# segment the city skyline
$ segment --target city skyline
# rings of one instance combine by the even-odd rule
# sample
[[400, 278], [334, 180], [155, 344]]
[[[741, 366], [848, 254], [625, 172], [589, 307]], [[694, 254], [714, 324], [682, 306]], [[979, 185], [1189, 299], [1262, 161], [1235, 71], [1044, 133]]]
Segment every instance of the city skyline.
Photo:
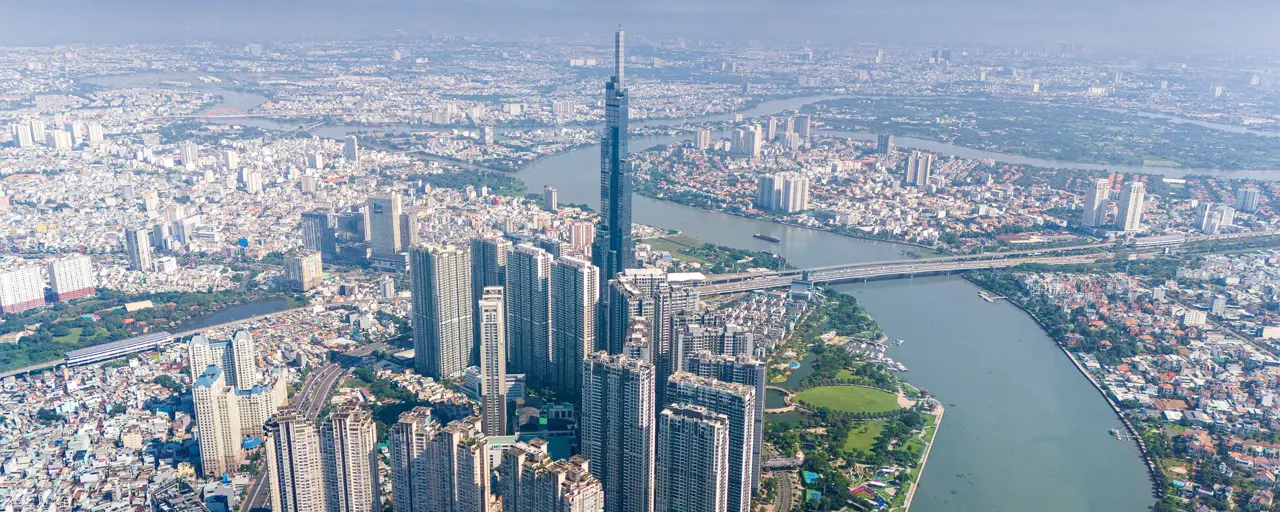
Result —
[[[994, 39], [1009, 34], [1009, 20], [1060, 9], [992, 0], [968, 7], [919, 0], [916, 9], [878, 4], [845, 30], [869, 38], [874, 17], [903, 11], [902, 43], [830, 43], [825, 29], [854, 11], [825, 0], [783, 7], [756, 0], [585, 6], [578, 0], [483, 0], [443, 8], [433, 24], [409, 25], [422, 7], [377, 0], [349, 17], [351, 32], [369, 30], [380, 9], [401, 7], [404, 31], [384, 23], [374, 37], [325, 39], [326, 25], [299, 29], [314, 11], [238, 42], [192, 42], [207, 30], [187, 30], [185, 44], [13, 46], [0, 53], [0, 223], [0, 403], [0, 508], [101, 508], [144, 501], [154, 508], [298, 511], [611, 512], [887, 509], [1249, 511], [1275, 509], [1280, 465], [1269, 445], [1280, 421], [1268, 383], [1280, 361], [1280, 202], [1280, 110], [1269, 100], [1280, 85], [1280, 61], [1260, 50], [1225, 56], [1209, 45], [1180, 51], [1150, 40], [1152, 25], [1110, 35], [1140, 46], [1137, 53], [1111, 52], [1102, 40], [990, 45], [918, 38], [940, 16], [956, 23], [984, 11]], [[482, 5], [493, 8], [492, 35], [436, 25]], [[1084, 1], [1061, 23], [1120, 19], [1137, 11]], [[1149, 17], [1153, 26], [1203, 8], [1174, 3]], [[210, 8], [153, 6], [154, 18]], [[44, 10], [67, 19], [55, 35], [77, 26], [62, 4]], [[803, 29], [785, 29], [802, 14], [826, 14]], [[157, 27], [151, 38], [215, 15]], [[778, 18], [754, 36], [749, 18]], [[708, 28], [681, 35], [682, 26], [706, 17]], [[499, 28], [522, 12], [519, 30]], [[655, 31], [654, 20], [687, 17]], [[565, 14], [543, 28], [538, 16]]]

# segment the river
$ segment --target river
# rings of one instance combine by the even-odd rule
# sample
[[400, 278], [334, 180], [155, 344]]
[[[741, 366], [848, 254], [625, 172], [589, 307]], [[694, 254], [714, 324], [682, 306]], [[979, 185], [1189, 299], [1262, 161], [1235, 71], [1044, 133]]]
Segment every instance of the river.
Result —
[[[1002, 153], [956, 145], [932, 140], [895, 136], [894, 141], [897, 147], [935, 152], [964, 158], [981, 159], [1040, 167], [1097, 170], [1127, 173], [1145, 173], [1177, 178], [1189, 175], [1210, 175], [1224, 179], [1280, 180], [1280, 170], [1232, 170], [1176, 167], [1112, 165], [1076, 162]], [[221, 88], [216, 84], [206, 84], [199, 81], [194, 74], [141, 74], [102, 76], [86, 79], [90, 83], [107, 87], [153, 86], [166, 80], [181, 80], [192, 84], [191, 88], [219, 96], [222, 100], [201, 113], [227, 108], [247, 112], [268, 100], [264, 95]], [[633, 127], [660, 126], [678, 126], [682, 124], [729, 121], [738, 113], [747, 118], [773, 115], [786, 110], [796, 110], [806, 104], [833, 99], [859, 97], [893, 99], [888, 97], [878, 96], [816, 95], [766, 101], [737, 113], [720, 114], [681, 120], [653, 120], [632, 122]], [[1280, 136], [1278, 132], [1259, 131], [1237, 126], [1183, 118], [1162, 114], [1113, 109], [1103, 109], [1160, 119], [1192, 124], [1239, 133], [1253, 133], [1262, 136]], [[397, 129], [412, 131], [425, 130], [423, 126], [399, 124], [373, 128], [357, 125], [325, 125], [311, 129], [309, 133], [328, 138], [339, 138], [358, 131]], [[215, 122], [278, 130], [298, 129], [298, 124], [271, 120], [266, 118], [209, 118]], [[846, 137], [873, 142], [878, 134], [833, 130], [819, 130], [819, 134]], [[647, 147], [677, 138], [655, 138], [643, 147]], [[638, 143], [633, 148], [642, 149]], [[723, 132], [715, 135], [725, 137]]]
[[[871, 312], [890, 339], [905, 338], [906, 344], [891, 349], [890, 355], [910, 367], [909, 380], [933, 393], [949, 407], [913, 503], [913, 512], [1024, 512], [1030, 510], [1049, 512], [1141, 512], [1152, 503], [1151, 486], [1133, 444], [1116, 440], [1107, 431], [1121, 426], [1103, 399], [1029, 317], [1007, 303], [988, 303], [976, 296], [977, 288], [958, 277], [936, 277], [839, 286], [834, 289], [854, 295]], [[674, 228], [699, 239], [728, 246], [777, 252], [799, 267], [900, 258], [913, 248], [897, 244], [862, 240], [814, 230], [747, 219], [637, 196], [634, 201], [634, 221], [664, 228]], [[517, 174], [531, 190], [548, 184], [559, 189], [561, 200], [599, 207], [598, 147], [588, 147], [537, 161]], [[765, 115], [804, 104], [804, 99], [764, 103], [744, 115]], [[682, 137], [635, 138], [630, 146], [637, 150], [678, 140]], [[983, 152], [974, 157], [1008, 161], [1014, 156]], [[782, 240], [777, 245], [754, 238], [754, 233], [766, 233]], [[317, 132], [323, 136], [337, 136], [348, 128], [335, 127], [335, 133]], [[236, 95], [228, 100], [252, 102], [255, 98]], [[253, 105], [221, 105], [242, 110]], [[1269, 173], [1266, 179], [1280, 178], [1280, 173]], [[960, 152], [953, 146], [938, 152]]]
[[[1121, 425], [1106, 403], [1039, 327], [1020, 310], [1004, 303], [987, 303], [977, 296], [977, 288], [957, 276], [837, 286], [837, 290], [852, 294], [862, 302], [890, 338], [908, 340], [904, 345], [891, 349], [890, 355], [910, 367], [909, 380], [935, 393], [949, 407], [913, 505], [913, 512], [1143, 511], [1153, 502], [1144, 466], [1131, 443], [1118, 441], [1107, 432]], [[664, 228], [674, 228], [696, 238], [723, 245], [776, 252], [801, 267], [898, 258], [913, 248], [896, 244], [855, 239], [834, 234], [742, 218], [637, 196], [634, 202], [634, 221]], [[541, 160], [517, 174], [532, 189], [548, 184], [558, 189], [562, 201], [599, 206], [598, 148], [589, 147]], [[678, 138], [633, 139], [631, 147], [639, 149]], [[782, 240], [776, 245], [752, 237], [765, 232]]]

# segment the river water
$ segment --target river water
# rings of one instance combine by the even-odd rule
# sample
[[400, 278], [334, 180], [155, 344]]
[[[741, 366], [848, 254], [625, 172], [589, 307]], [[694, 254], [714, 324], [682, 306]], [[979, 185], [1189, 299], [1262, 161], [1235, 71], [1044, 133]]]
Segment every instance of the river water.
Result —
[[[948, 408], [912, 507], [914, 512], [982, 511], [987, 512], [1140, 512], [1153, 502], [1145, 470], [1132, 444], [1116, 440], [1107, 431], [1121, 426], [1103, 399], [1035, 323], [1007, 303], [988, 303], [976, 296], [977, 288], [958, 277], [936, 277], [838, 286], [834, 289], [854, 295], [871, 312], [890, 339], [903, 338], [907, 343], [891, 349], [890, 356], [910, 367], [909, 381], [934, 393]], [[677, 230], [708, 242], [756, 250], [773, 250], [800, 267], [900, 258], [913, 248], [896, 244], [855, 239], [819, 231], [752, 220], [637, 196], [634, 200], [634, 221]], [[598, 147], [588, 147], [540, 160], [517, 174], [531, 190], [548, 184], [558, 189], [562, 201], [599, 206]], [[899, 145], [935, 144], [921, 149], [1014, 162], [1021, 157], [979, 151], [933, 142], [895, 138]], [[245, 112], [265, 99], [259, 95], [213, 90], [225, 100], [214, 108], [231, 107]], [[743, 113], [747, 117], [773, 114], [814, 100], [810, 98], [767, 102]], [[634, 139], [630, 146], [637, 150], [682, 139], [677, 137]], [[336, 137], [359, 128], [333, 126], [312, 131], [321, 136]], [[233, 122], [274, 127], [287, 126], [260, 119]], [[766, 233], [782, 240], [777, 245], [754, 238], [755, 233]], [[1263, 179], [1280, 179], [1280, 173], [1260, 173]], [[1035, 164], [1051, 167], [1081, 167], [1074, 165]]]
[[194, 318], [172, 328], [176, 332], [181, 332], [203, 329], [213, 326], [245, 319], [251, 317], [274, 313], [288, 308], [288, 302], [284, 299], [266, 299], [226, 308], [200, 317]]
[[[1029, 317], [1006, 303], [987, 303], [976, 295], [977, 288], [957, 276], [835, 286], [836, 290], [855, 295], [892, 339], [907, 339], [904, 345], [891, 349], [890, 356], [908, 365], [910, 381], [933, 392], [949, 407], [913, 505], [913, 512], [950, 512], [957, 511], [1016, 512], [1143, 511], [1151, 504], [1151, 487], [1135, 447], [1109, 435], [1109, 430], [1121, 426], [1103, 399]], [[775, 251], [800, 267], [900, 258], [912, 248], [896, 244], [855, 239], [824, 232], [752, 220], [637, 196], [634, 201], [634, 221], [664, 228], [674, 228], [699, 239], [728, 246]], [[589, 147], [536, 162], [517, 174], [532, 189], [548, 184], [559, 189], [561, 200], [599, 207], [598, 148]], [[666, 137], [633, 140], [631, 146], [638, 149], [677, 139]], [[776, 245], [752, 237], [765, 232], [782, 240]]]
[[[1224, 179], [1280, 180], [1280, 170], [1230, 170], [1197, 168], [1095, 164], [1041, 158], [976, 149], [932, 140], [895, 136], [894, 141], [897, 147], [935, 152], [966, 158], [990, 160], [1041, 167], [1098, 170], [1126, 173], [1145, 173], [1177, 178], [1189, 175], [1210, 175]], [[220, 96], [221, 102], [206, 109], [201, 113], [227, 108], [247, 112], [266, 101], [267, 97], [257, 94], [232, 90], [200, 82], [194, 74], [140, 74], [91, 77], [88, 82], [105, 87], [130, 87], [153, 86], [165, 80], [182, 80], [192, 84], [191, 88]], [[745, 118], [773, 115], [786, 110], [796, 110], [809, 103], [854, 96], [818, 95], [766, 101], [737, 113], [713, 115], [684, 120], [655, 120], [632, 122], [634, 127], [659, 126], [676, 126], [689, 122], [699, 123], [729, 121], [738, 113]], [[396, 124], [377, 128], [355, 125], [325, 125], [311, 129], [309, 133], [328, 138], [339, 138], [359, 131], [392, 129], [423, 130], [428, 127]], [[1162, 114], [1106, 109], [1159, 119], [1192, 124], [1239, 133], [1251, 133], [1263, 136], [1280, 136], [1278, 132], [1260, 131], [1237, 126], [1175, 117]], [[252, 126], [265, 129], [290, 130], [298, 128], [297, 124], [275, 121], [268, 118], [210, 118], [214, 122]], [[873, 142], [878, 134], [821, 129], [818, 133]], [[672, 139], [656, 138], [649, 146]], [[893, 99], [879, 96], [858, 96], [863, 97]]]

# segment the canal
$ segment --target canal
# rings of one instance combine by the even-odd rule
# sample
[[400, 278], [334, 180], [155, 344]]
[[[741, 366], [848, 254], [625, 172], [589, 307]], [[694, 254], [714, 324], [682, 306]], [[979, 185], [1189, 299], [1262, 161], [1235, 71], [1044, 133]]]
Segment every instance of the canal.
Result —
[[181, 324], [172, 326], [171, 331], [176, 332], [183, 332], [204, 329], [209, 327], [257, 316], [279, 312], [288, 308], [288, 300], [281, 298], [276, 299], [267, 299], [241, 304], [216, 311], [210, 314], [191, 319]]

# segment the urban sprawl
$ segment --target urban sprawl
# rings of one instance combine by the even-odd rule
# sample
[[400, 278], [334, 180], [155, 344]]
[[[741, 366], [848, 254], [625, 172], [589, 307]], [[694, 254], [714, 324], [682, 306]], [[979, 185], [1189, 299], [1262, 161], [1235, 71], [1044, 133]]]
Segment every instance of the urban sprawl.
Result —
[[[887, 337], [856, 301], [824, 286], [857, 279], [828, 269], [794, 269], [782, 239], [759, 233], [777, 252], [716, 246], [664, 227], [633, 222], [634, 195], [755, 219], [901, 244], [918, 259], [966, 266], [934, 267], [887, 261], [874, 278], [962, 271], [988, 301], [1008, 300], [1035, 318], [1123, 421], [1111, 434], [1135, 449], [1150, 472], [1158, 511], [1273, 510], [1280, 472], [1280, 256], [1276, 183], [1256, 178], [1280, 168], [1275, 66], [1243, 73], [1220, 62], [1141, 65], [1067, 45], [1055, 50], [734, 44], [679, 39], [630, 42], [619, 29], [612, 41], [547, 40], [514, 42], [448, 37], [415, 40], [171, 46], [6, 48], [0, 55], [0, 222], [0, 507], [7, 511], [83, 510], [345, 512], [908, 510], [944, 417], [945, 390], [910, 385]], [[513, 174], [550, 157], [599, 146], [598, 208], [561, 200], [560, 191]], [[628, 147], [633, 134], [662, 139], [650, 147]], [[751, 109], [773, 101], [790, 105], [761, 116]], [[1081, 143], [1099, 132], [1124, 143]]]

